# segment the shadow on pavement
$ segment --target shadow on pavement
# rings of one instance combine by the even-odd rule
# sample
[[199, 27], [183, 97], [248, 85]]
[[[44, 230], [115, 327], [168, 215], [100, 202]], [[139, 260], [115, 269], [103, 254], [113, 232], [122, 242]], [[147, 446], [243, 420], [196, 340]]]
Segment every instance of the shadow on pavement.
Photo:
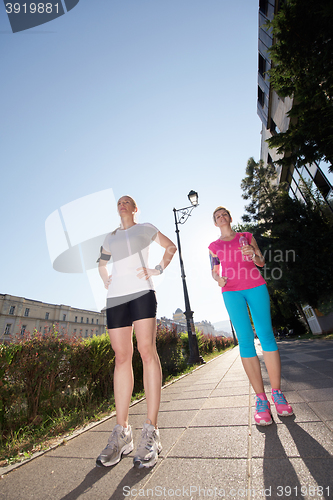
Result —
[[[294, 422], [295, 416], [284, 419], [280, 419], [288, 430], [292, 439], [300, 455], [289, 459], [278, 435], [278, 427], [275, 422], [267, 428], [260, 428], [259, 431], [265, 434], [265, 443], [263, 465], [263, 474], [265, 489], [271, 489], [272, 494], [272, 498], [306, 498], [310, 497], [326, 499], [332, 498], [333, 488], [333, 456], [307, 432], [299, 425]], [[314, 486], [311, 480], [306, 483], [301, 484], [299, 478], [302, 475], [300, 470], [295, 470], [292, 460], [301, 460], [303, 463], [303, 469], [307, 469], [307, 476], [311, 475], [319, 487]], [[321, 494], [318, 494], [320, 490], [310, 490], [311, 486], [315, 488], [322, 487]]]
[[144, 478], [152, 471], [154, 467], [150, 468], [145, 468], [139, 469], [132, 467], [124, 477], [117, 487], [113, 494], [110, 496], [109, 500], [117, 500], [125, 498], [124, 491], [127, 497], [130, 493], [131, 495], [130, 490], [136, 485], [141, 482], [143, 478]]
[[[118, 464], [108, 468], [100, 467], [95, 467], [89, 472], [81, 483], [72, 491], [61, 498], [61, 500], [76, 500], [87, 491], [91, 489], [94, 485], [96, 483], [107, 474], [111, 472]], [[138, 470], [133, 467], [123, 478], [110, 498], [110, 500], [118, 500], [124, 497], [124, 487], [128, 487], [125, 491], [130, 489], [143, 479], [152, 469], [142, 469]]]

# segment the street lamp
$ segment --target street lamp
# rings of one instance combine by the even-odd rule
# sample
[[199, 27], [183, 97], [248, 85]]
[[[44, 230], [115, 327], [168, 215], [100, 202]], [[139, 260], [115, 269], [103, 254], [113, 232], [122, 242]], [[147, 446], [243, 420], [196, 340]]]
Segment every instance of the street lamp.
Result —
[[192, 190], [187, 195], [192, 206], [179, 209], [173, 209], [175, 221], [177, 238], [178, 250], [180, 262], [181, 274], [183, 285], [185, 304], [185, 313], [189, 343], [190, 356], [188, 362], [189, 364], [202, 363], [206, 363], [199, 354], [198, 346], [193, 318], [193, 311], [191, 310], [187, 288], [185, 277], [185, 273], [181, 250], [178, 224], [184, 224], [190, 216], [192, 211], [198, 204], [198, 193]]

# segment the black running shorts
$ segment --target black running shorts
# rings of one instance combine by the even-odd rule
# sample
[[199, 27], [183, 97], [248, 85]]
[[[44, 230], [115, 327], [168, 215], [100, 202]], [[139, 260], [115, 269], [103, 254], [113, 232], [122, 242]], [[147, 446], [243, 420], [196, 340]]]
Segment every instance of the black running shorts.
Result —
[[107, 298], [107, 328], [112, 329], [130, 326], [132, 325], [134, 321], [147, 318], [155, 318], [157, 310], [157, 302], [155, 292], [154, 290], [147, 290], [149, 291], [140, 292], [123, 297]]

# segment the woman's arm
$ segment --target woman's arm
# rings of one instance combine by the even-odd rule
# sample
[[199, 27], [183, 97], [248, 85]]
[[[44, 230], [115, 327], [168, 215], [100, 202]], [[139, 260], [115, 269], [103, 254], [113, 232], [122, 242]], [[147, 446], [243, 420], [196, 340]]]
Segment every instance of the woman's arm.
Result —
[[252, 250], [252, 259], [255, 264], [259, 267], [263, 267], [265, 264], [265, 259], [262, 254], [254, 237], [252, 235], [251, 243], [249, 246]]
[[265, 264], [265, 260], [260, 250], [254, 237], [252, 235], [251, 244], [245, 245], [241, 247], [240, 246], [243, 255], [246, 256], [250, 256], [255, 264], [259, 267], [263, 267]]
[[[177, 250], [177, 248], [173, 242], [166, 236], [159, 231], [155, 236], [154, 241], [160, 245], [165, 251], [161, 261], [158, 265], [162, 267], [162, 271], [169, 265], [173, 257]], [[142, 271], [136, 276], [147, 279], [154, 274], [155, 276], [161, 274], [159, 270], [155, 269], [150, 269], [143, 267], [138, 269], [138, 271]]]
[[111, 282], [112, 276], [108, 274], [107, 264], [111, 257], [111, 253], [102, 248], [101, 251], [101, 255], [98, 261], [98, 267], [99, 273], [103, 281], [105, 287], [107, 290]]
[[225, 287], [228, 279], [229, 278], [220, 276], [220, 262], [217, 256], [215, 255], [210, 251], [209, 250], [209, 255], [211, 264], [212, 274], [213, 279], [217, 282], [220, 287]]

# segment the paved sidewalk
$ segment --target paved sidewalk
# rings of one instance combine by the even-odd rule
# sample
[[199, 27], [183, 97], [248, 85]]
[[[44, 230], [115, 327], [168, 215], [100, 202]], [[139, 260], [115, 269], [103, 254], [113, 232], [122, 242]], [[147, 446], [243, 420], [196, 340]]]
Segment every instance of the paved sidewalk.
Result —
[[[53, 450], [4, 475], [0, 482], [0, 500], [83, 500], [160, 499], [164, 500], [221, 498], [226, 500], [255, 498], [319, 500], [333, 498], [333, 342], [318, 339], [279, 342], [283, 371], [282, 389], [294, 409], [295, 416], [280, 418], [272, 408], [274, 423], [267, 427], [257, 427], [253, 422], [253, 408], [254, 398], [242, 367], [238, 348], [229, 351], [163, 389], [159, 423], [163, 449], [156, 466], [150, 469], [137, 470], [132, 467], [133, 452], [112, 468], [95, 468], [96, 458], [105, 445], [115, 422], [113, 417]], [[134, 431], [135, 445], [139, 438], [146, 411], [146, 404], [144, 400], [130, 408], [130, 423]], [[263, 371], [267, 392], [270, 392], [267, 374], [263, 365]], [[261, 349], [258, 345], [258, 353], [262, 362]]]

